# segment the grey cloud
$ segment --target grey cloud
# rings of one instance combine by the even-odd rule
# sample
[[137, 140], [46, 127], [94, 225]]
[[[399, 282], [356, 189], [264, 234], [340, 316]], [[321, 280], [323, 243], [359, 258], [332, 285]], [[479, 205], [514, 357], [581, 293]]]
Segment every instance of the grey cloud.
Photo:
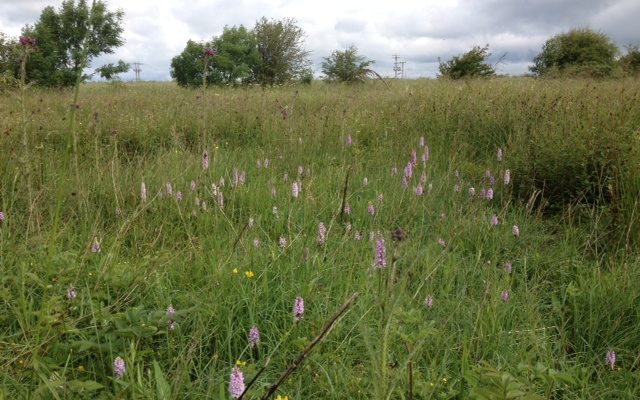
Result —
[[365, 31], [366, 22], [354, 19], [340, 19], [335, 25], [334, 29], [339, 32], [353, 33], [357, 33]]

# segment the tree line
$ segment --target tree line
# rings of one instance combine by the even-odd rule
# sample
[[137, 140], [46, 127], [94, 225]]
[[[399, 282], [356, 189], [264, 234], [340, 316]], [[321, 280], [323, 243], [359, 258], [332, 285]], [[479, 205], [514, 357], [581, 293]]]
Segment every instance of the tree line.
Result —
[[[0, 86], [8, 86], [20, 79], [46, 87], [69, 87], [98, 75], [107, 80], [116, 79], [118, 74], [128, 71], [130, 66], [123, 61], [98, 67], [91, 74], [84, 71], [98, 55], [113, 53], [116, 48], [124, 44], [122, 23], [124, 16], [123, 10], [110, 11], [103, 0], [96, 0], [89, 5], [86, 0], [64, 0], [58, 11], [50, 6], [43, 9], [39, 18], [34, 24], [25, 26], [19, 39], [13, 39], [0, 32]], [[225, 26], [222, 33], [205, 42], [188, 41], [183, 51], [171, 59], [171, 76], [181, 87], [192, 87], [206, 85], [243, 85], [252, 84], [273, 85], [296, 81], [309, 82], [314, 78], [309, 51], [304, 48], [305, 33], [293, 19], [268, 19], [263, 17], [257, 21], [251, 30], [243, 26]], [[538, 77], [573, 76], [605, 77], [630, 75], [640, 74], [640, 49], [636, 46], [628, 46], [624, 55], [606, 34], [588, 29], [572, 29], [548, 39], [530, 67], [531, 74]], [[349, 82], [361, 82], [371, 77], [380, 77], [371, 67], [375, 62], [359, 54], [356, 46], [334, 51], [321, 63], [323, 78], [328, 81]], [[478, 46], [445, 62], [439, 61], [439, 77], [452, 79], [496, 76], [495, 65], [488, 64], [489, 48], [487, 44], [483, 47]]]

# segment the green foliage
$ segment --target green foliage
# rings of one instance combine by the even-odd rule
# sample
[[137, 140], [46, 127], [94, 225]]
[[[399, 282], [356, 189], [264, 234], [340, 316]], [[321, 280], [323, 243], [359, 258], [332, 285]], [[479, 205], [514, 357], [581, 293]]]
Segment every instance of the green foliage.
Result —
[[35, 25], [25, 27], [22, 34], [36, 38], [38, 51], [31, 56], [28, 65], [27, 73], [29, 81], [36, 81], [39, 85], [60, 87], [72, 86], [76, 83], [77, 77], [94, 58], [102, 54], [109, 54], [124, 43], [121, 35], [123, 31], [122, 24], [124, 13], [120, 10], [113, 12], [107, 10], [105, 1], [100, 0], [94, 1], [92, 7], [88, 5], [86, 0], [65, 0], [58, 11], [50, 6], [44, 9]]
[[110, 63], [100, 67], [96, 69], [96, 73], [99, 73], [101, 77], [107, 80], [118, 79], [117, 74], [125, 73], [130, 70], [130, 64], [123, 61], [119, 60], [117, 64]]
[[622, 68], [625, 74], [633, 76], [640, 74], [640, 47], [636, 45], [627, 47], [627, 52], [624, 56], [619, 59], [619, 64]]
[[565, 33], [559, 34], [547, 40], [541, 51], [533, 60], [534, 65], [530, 67], [531, 72], [539, 76], [554, 76], [559, 74], [573, 76], [602, 77], [611, 75], [615, 65], [615, 57], [618, 52], [618, 48], [607, 35], [587, 28], [573, 29]]
[[439, 64], [439, 69], [440, 77], [452, 79], [473, 78], [482, 78], [495, 76], [495, 71], [492, 66], [486, 63], [486, 59], [491, 55], [488, 51], [489, 47], [487, 44], [485, 47], [476, 46], [468, 52], [458, 56], [454, 56], [451, 60]]
[[322, 71], [325, 75], [325, 79], [329, 81], [346, 82], [352, 83], [355, 82], [364, 82], [371, 73], [369, 66], [375, 62], [371, 60], [367, 60], [364, 56], [358, 55], [358, 51], [355, 46], [351, 46], [343, 51], [335, 50], [329, 57], [325, 57], [322, 66]]
[[258, 51], [261, 57], [261, 63], [257, 71], [256, 77], [258, 82], [263, 85], [281, 84], [301, 79], [308, 73], [310, 64], [309, 53], [304, 47], [304, 33], [294, 19], [272, 20], [263, 17], [255, 23], [254, 32], [257, 42]]
[[[172, 59], [170, 75], [177, 82], [179, 86], [186, 87], [198, 87], [202, 85], [205, 62], [205, 49], [211, 46], [206, 43], [200, 43], [189, 40], [185, 48], [181, 54]], [[213, 68], [213, 63], [207, 64], [206, 79], [207, 85], [213, 83], [216, 79]]]
[[240, 84], [248, 84], [256, 81], [256, 72], [260, 69], [261, 57], [258, 51], [256, 39], [254, 33], [247, 30], [244, 26], [240, 25], [239, 27], [225, 27], [223, 31], [222, 35], [213, 39], [213, 48], [218, 52], [213, 61], [213, 68], [220, 74], [222, 83], [233, 85]]
[[0, 91], [11, 88], [15, 88], [19, 82], [16, 75], [17, 67], [21, 64], [17, 56], [18, 50], [18, 45], [16, 40], [8, 38], [4, 33], [0, 32]]

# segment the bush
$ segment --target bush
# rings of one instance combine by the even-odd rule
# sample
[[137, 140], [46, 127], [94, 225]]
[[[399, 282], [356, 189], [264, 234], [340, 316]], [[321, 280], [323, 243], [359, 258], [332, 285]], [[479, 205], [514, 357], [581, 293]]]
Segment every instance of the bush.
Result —
[[471, 51], [455, 57], [445, 63], [440, 63], [439, 67], [440, 77], [454, 79], [469, 78], [488, 77], [495, 76], [495, 71], [492, 66], [486, 63], [486, 59], [491, 55], [488, 51], [488, 44], [484, 47], [475, 46]]

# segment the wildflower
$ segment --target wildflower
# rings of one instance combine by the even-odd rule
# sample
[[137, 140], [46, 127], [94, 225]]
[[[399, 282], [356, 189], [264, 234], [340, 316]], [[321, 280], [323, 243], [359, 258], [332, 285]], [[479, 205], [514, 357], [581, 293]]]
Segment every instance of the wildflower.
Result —
[[183, 197], [183, 195], [181, 191], [178, 191], [176, 195], [177, 202], [178, 201], [182, 201]]
[[430, 295], [425, 299], [424, 304], [428, 309], [431, 309], [433, 306], [433, 299], [431, 295]]
[[294, 181], [292, 184], [292, 195], [294, 198], [298, 198], [299, 197], [300, 189], [299, 185], [297, 181]]
[[271, 194], [272, 198], [275, 198], [277, 194], [276, 188], [274, 187], [272, 187], [271, 190]]
[[251, 271], [245, 271], [245, 276], [249, 279], [250, 279], [254, 277], [254, 273]]
[[398, 172], [398, 170], [396, 166], [394, 166], [393, 168], [392, 166], [391, 172], [391, 176], [396, 176]]
[[500, 223], [499, 222], [497, 215], [493, 214], [491, 218], [490, 222], [492, 226], [496, 226]]
[[35, 47], [36, 45], [36, 39], [32, 37], [26, 36], [20, 36], [19, 39], [19, 43], [21, 46], [28, 47]]
[[498, 148], [497, 151], [497, 161], [501, 162], [503, 159], [503, 152], [502, 148]]
[[509, 185], [511, 178], [511, 172], [508, 168], [504, 173], [504, 175], [503, 179], [504, 185]]
[[283, 235], [281, 235], [279, 239], [279, 246], [284, 249], [287, 245], [287, 240], [285, 236]]
[[512, 229], [512, 233], [514, 237], [518, 238], [520, 235], [520, 231], [518, 226], [517, 225], [513, 225]]
[[419, 145], [420, 147], [424, 147], [425, 145], [425, 141], [424, 136], [421, 136], [419, 140]]
[[512, 271], [512, 263], [510, 261], [506, 261], [504, 265], [504, 268], [507, 273], [511, 273]]
[[216, 201], [219, 207], [222, 209], [224, 208], [224, 196], [222, 192], [223, 191], [218, 191], [217, 195], [216, 196]]
[[459, 185], [457, 184], [455, 184], [454, 187], [454, 191], [455, 193], [459, 193], [460, 191], [461, 190]]
[[191, 191], [195, 191], [196, 189], [196, 184], [195, 180], [192, 180], [190, 186], [191, 187]]
[[299, 321], [303, 318], [304, 310], [304, 301], [302, 297], [298, 296], [295, 300], [293, 308], [293, 313], [294, 321], [298, 322]]
[[247, 362], [242, 360], [236, 360], [235, 365], [235, 366], [240, 367], [245, 367], [247, 364]]
[[486, 190], [485, 195], [485, 199], [490, 200], [492, 200], [494, 195], [493, 189], [491, 188], [490, 188]]
[[249, 343], [251, 347], [254, 347], [259, 344], [260, 340], [260, 333], [258, 327], [255, 325], [250, 328], [248, 335]]
[[268, 159], [264, 159], [264, 160], [263, 164], [265, 168], [269, 168], [270, 162], [270, 160]]
[[168, 318], [172, 318], [175, 316], [176, 312], [175, 308], [171, 305], [169, 305], [166, 310], [166, 315]]
[[367, 186], [368, 184], [368, 179], [369, 178], [365, 177], [363, 179], [363, 186]]
[[355, 231], [354, 236], [354, 240], [359, 241], [363, 238], [362, 237], [360, 231]]
[[469, 196], [473, 197], [475, 194], [475, 189], [474, 187], [470, 187], [468, 190]]
[[167, 182], [165, 186], [166, 186], [166, 192], [169, 197], [171, 197], [173, 193], [173, 191], [172, 184], [169, 182]]
[[350, 233], [352, 229], [352, 224], [350, 223], [348, 223], [345, 228], [346, 232], [346, 233]]
[[346, 139], [346, 146], [348, 146], [348, 147], [352, 146], [352, 136], [349, 134]]
[[616, 353], [613, 351], [607, 351], [606, 356], [606, 364], [611, 367], [612, 371], [614, 368], [614, 367], [616, 360]]
[[260, 240], [257, 238], [256, 237], [253, 241], [253, 245], [255, 248], [259, 248], [260, 246]]
[[416, 150], [412, 150], [411, 155], [411, 163], [414, 165], [418, 164], [417, 163], [417, 155]]
[[376, 212], [375, 206], [371, 203], [369, 203], [368, 206], [368, 213], [372, 216], [374, 216]]
[[101, 246], [100, 242], [97, 237], [94, 237], [94, 238], [91, 245], [91, 252], [96, 253], [97, 253], [101, 252]]
[[402, 185], [404, 189], [405, 187], [405, 190], [408, 186], [408, 180], [406, 176], [403, 176], [402, 181]]
[[318, 232], [318, 241], [320, 246], [322, 246], [325, 244], [326, 240], [326, 236], [327, 232], [325, 224], [322, 222], [319, 223]]
[[288, 174], [286, 172], [283, 176], [283, 180], [284, 182], [288, 182], [289, 178]]
[[278, 216], [278, 208], [277, 206], [273, 206], [272, 209], [272, 213], [274, 216]]
[[350, 215], [351, 211], [351, 205], [350, 207], [349, 203], [345, 203], [343, 210], [343, 213], [347, 215]]
[[2, 211], [0, 211], [0, 224], [1, 224], [5, 221], [6, 217], [4, 212]]
[[208, 152], [205, 150], [202, 155], [202, 168], [203, 170], [207, 170], [209, 167], [209, 159]]
[[404, 176], [408, 179], [412, 177], [413, 173], [413, 167], [414, 165], [410, 162], [408, 162], [404, 170]]
[[503, 292], [502, 290], [501, 297], [502, 301], [506, 302], [507, 301], [509, 300], [510, 296], [510, 294], [508, 290], [504, 290]]
[[444, 248], [445, 246], [446, 248], [446, 241], [444, 239], [440, 238], [438, 238], [437, 242], [440, 246]]
[[219, 185], [220, 187], [224, 187], [225, 185], [225, 181], [224, 177], [221, 177], [219, 181]]
[[198, 208], [200, 207], [201, 202], [199, 198], [197, 196], [194, 200], [195, 207]]
[[256, 162], [256, 166], [259, 170], [262, 166], [262, 162], [259, 158]]
[[147, 201], [147, 191], [145, 183], [144, 184], [144, 180], [141, 184], [140, 194], [141, 202], [144, 203]]
[[114, 373], [118, 379], [123, 377], [126, 370], [125, 361], [119, 356], [115, 358], [113, 366], [114, 366]]
[[374, 267], [381, 268], [387, 267], [386, 266], [386, 250], [385, 246], [384, 239], [385, 238], [381, 237], [376, 240], [375, 256]]
[[169, 320], [167, 323], [167, 328], [171, 331], [175, 330], [177, 327], [177, 322], [174, 320]]
[[238, 399], [243, 393], [245, 389], [244, 376], [241, 370], [237, 367], [233, 367], [230, 377], [229, 388], [230, 395], [232, 399]]
[[425, 145], [424, 150], [422, 157], [422, 160], [425, 164], [429, 159], [429, 147]]
[[251, 228], [254, 226], [255, 222], [254, 218], [253, 217], [249, 217], [248, 222], [248, 227]]
[[421, 177], [420, 181], [422, 182], [420, 183], [424, 183], [422, 184], [426, 183], [427, 180], [427, 176], [424, 174], [422, 174]]
[[446, 218], [446, 213], [442, 212], [441, 211], [440, 217], [440, 221], [444, 221]]
[[298, 165], [297, 173], [298, 171], [298, 176], [302, 177], [304, 173], [304, 167], [300, 165], [299, 167]]
[[72, 300], [76, 299], [77, 295], [77, 291], [75, 287], [72, 285], [70, 285], [67, 289], [67, 296], [68, 300], [72, 301]]
[[232, 271], [233, 274], [238, 274], [239, 272], [238, 268], [234, 268]]
[[276, 400], [289, 400], [288, 396], [286, 396], [282, 397], [281, 395], [277, 395], [275, 399]]
[[208, 47], [204, 49], [204, 53], [205, 57], [213, 57], [217, 55], [216, 51], [213, 49]]
[[421, 184], [420, 184], [416, 187], [415, 188], [415, 192], [416, 196], [422, 196], [423, 192], [423, 188]]

